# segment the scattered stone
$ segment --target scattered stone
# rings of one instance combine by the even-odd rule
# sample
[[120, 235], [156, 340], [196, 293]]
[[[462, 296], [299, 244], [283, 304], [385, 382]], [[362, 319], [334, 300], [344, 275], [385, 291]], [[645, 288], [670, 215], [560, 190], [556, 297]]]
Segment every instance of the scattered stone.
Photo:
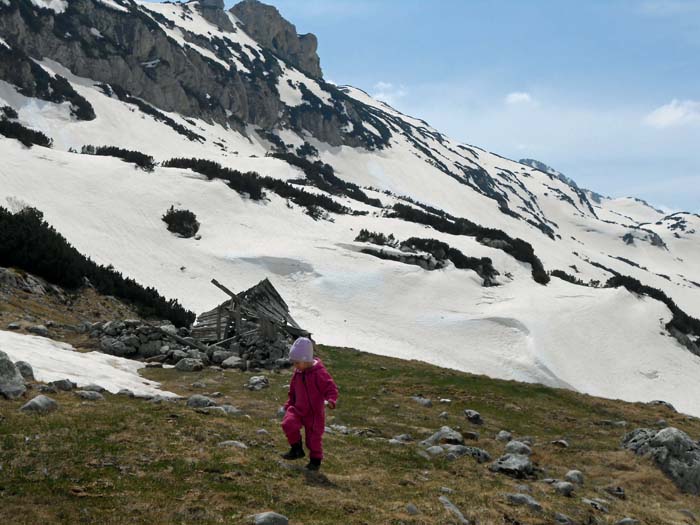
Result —
[[501, 473], [516, 478], [521, 479], [530, 476], [534, 473], [534, 467], [528, 456], [516, 454], [505, 454], [492, 464], [489, 467], [491, 471]]
[[220, 406], [212, 406], [195, 409], [200, 413], [209, 414], [216, 414], [224, 416], [229, 416], [231, 417], [244, 415], [243, 411], [231, 405], [224, 405]]
[[43, 337], [47, 337], [49, 334], [48, 328], [46, 326], [42, 325], [35, 325], [28, 328], [27, 331], [36, 335], [42, 336]]
[[461, 456], [468, 455], [476, 459], [478, 463], [483, 463], [491, 460], [491, 457], [488, 452], [480, 448], [460, 445], [443, 445], [442, 447], [447, 453], [446, 459], [451, 461], [456, 459]]
[[526, 506], [535, 511], [542, 511], [542, 506], [531, 496], [526, 494], [518, 493], [516, 494], [506, 494], [506, 498], [509, 503], [513, 505]]
[[498, 441], [503, 442], [507, 442], [511, 440], [513, 435], [509, 432], [504, 430], [500, 430], [502, 431], [499, 431], [495, 438]]
[[623, 487], [617, 486], [610, 486], [612, 487], [607, 487], [606, 486], [605, 491], [612, 496], [622, 500], [626, 500], [626, 493]]
[[567, 441], [563, 439], [558, 439], [560, 440], [556, 440], [549, 442], [552, 444], [558, 447], [563, 448], [567, 448], [570, 446], [568, 442]]
[[463, 433], [464, 438], [467, 440], [478, 441], [480, 437], [479, 433], [474, 431], [468, 431]]
[[79, 390], [75, 391], [75, 395], [84, 400], [91, 401], [104, 401], [105, 399], [103, 395], [98, 392], [90, 391]]
[[0, 395], [10, 400], [20, 398], [26, 391], [25, 380], [17, 366], [13, 363], [5, 352], [0, 351]]
[[471, 522], [467, 519], [464, 516], [460, 510], [445, 496], [440, 496], [439, 500], [443, 505], [446, 510], [455, 517], [460, 525], [470, 525]]
[[258, 429], [256, 432], [256, 434], [261, 435], [269, 435], [269, 432], [265, 429]]
[[554, 489], [557, 493], [566, 497], [570, 497], [573, 493], [575, 489], [575, 485], [573, 483], [566, 481], [558, 481], [553, 484]]
[[639, 521], [633, 518], [627, 517], [624, 518], [616, 522], [616, 525], [639, 525], [640, 523]]
[[507, 443], [505, 447], [505, 452], [508, 454], [517, 454], [524, 455], [528, 456], [532, 454], [532, 450], [529, 446], [522, 442], [513, 440]]
[[641, 428], [635, 430], [627, 434], [623, 439], [622, 444], [623, 448], [629, 449], [639, 455], [650, 456], [661, 470], [683, 491], [695, 495], [700, 495], [700, 444], [692, 440], [685, 432], [673, 427], [668, 427], [659, 431]]
[[557, 525], [574, 525], [574, 522], [567, 516], [563, 514], [557, 512], [554, 517], [555, 523]]
[[435, 445], [436, 446], [431, 446], [426, 449], [425, 451], [431, 456], [437, 456], [441, 455], [445, 453], [445, 451], [441, 446]]
[[18, 323], [15, 322], [8, 324], [7, 327], [8, 330], [17, 330], [21, 329], [21, 325]]
[[17, 369], [25, 381], [35, 381], [34, 372], [32, 366], [28, 363], [24, 361], [16, 361], [15, 365]]
[[418, 508], [412, 503], [410, 503], [406, 505], [406, 512], [410, 515], [414, 516], [420, 514], [420, 512]]
[[449, 413], [445, 411], [444, 411], [440, 413], [438, 417], [441, 419], [448, 419], [449, 417]]
[[433, 404], [431, 400], [420, 395], [416, 396], [412, 396], [414, 397], [410, 398], [422, 406], [428, 408], [433, 406]]
[[252, 376], [249, 380], [246, 386], [249, 390], [254, 391], [259, 391], [265, 388], [269, 388], [269, 379], [265, 376]]
[[452, 403], [452, 400], [448, 398], [442, 398], [438, 401], [442, 404], [448, 404]]
[[453, 489], [446, 487], [441, 487], [440, 490], [443, 494], [453, 494], [455, 491]]
[[249, 447], [243, 443], [239, 441], [231, 440], [227, 440], [229, 441], [224, 441], [219, 443], [218, 446], [222, 448], [233, 448], [246, 449]]
[[128, 389], [120, 389], [117, 393], [116, 395], [119, 395], [128, 397], [133, 398], [134, 396], [134, 392]]
[[590, 499], [586, 498], [582, 498], [582, 502], [601, 512], [605, 513], [609, 513], [607, 506], [606, 506], [608, 502], [604, 500], [596, 498]]
[[565, 480], [572, 483], [579, 485], [583, 485], [584, 481], [584, 476], [582, 472], [578, 470], [570, 470], [565, 476]]
[[245, 361], [236, 355], [232, 355], [221, 362], [221, 367], [225, 369], [241, 368], [245, 368]]
[[277, 418], [280, 419], [284, 418], [285, 414], [286, 414], [286, 410], [284, 406], [280, 406], [282, 407], [279, 407], [276, 413]]
[[63, 380], [58, 380], [50, 382], [49, 385], [55, 388], [60, 391], [71, 391], [77, 388], [77, 384], [67, 379], [61, 379]]
[[98, 385], [94, 384], [90, 384], [86, 386], [81, 388], [81, 390], [101, 393], [105, 393], [106, 389]]
[[289, 523], [288, 518], [280, 514], [273, 512], [266, 512], [258, 514], [249, 517], [250, 521], [253, 525], [288, 525]]
[[646, 404], [653, 406], [662, 406], [674, 412], [678, 412], [677, 411], [674, 406], [670, 403], [662, 400], [654, 400], [649, 402]]
[[446, 426], [443, 426], [430, 437], [420, 443], [421, 446], [426, 447], [443, 444], [449, 444], [464, 445], [464, 439], [461, 433]]
[[54, 394], [58, 393], [58, 389], [50, 385], [40, 385], [38, 388], [39, 392], [45, 393], [49, 393]]
[[43, 395], [39, 395], [34, 398], [25, 404], [20, 408], [21, 411], [26, 412], [47, 413], [55, 410], [58, 408], [58, 404], [52, 399]]
[[204, 364], [200, 359], [188, 358], [184, 358], [179, 360], [175, 366], [176, 370], [184, 372], [193, 372], [200, 371], [204, 368]]
[[189, 397], [187, 401], [187, 407], [192, 408], [203, 408], [216, 406], [217, 403], [212, 399], [208, 397], [198, 394], [196, 394]]
[[478, 425], [483, 425], [484, 421], [481, 416], [479, 412], [465, 408], [464, 412], [465, 416], [470, 423]]

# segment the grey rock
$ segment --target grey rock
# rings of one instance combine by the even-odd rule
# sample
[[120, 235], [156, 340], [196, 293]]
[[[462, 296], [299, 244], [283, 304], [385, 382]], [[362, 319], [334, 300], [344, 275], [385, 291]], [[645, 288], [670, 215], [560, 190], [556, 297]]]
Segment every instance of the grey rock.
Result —
[[654, 400], [647, 403], [650, 404], [648, 405], [665, 407], [673, 412], [677, 412], [677, 411], [674, 406], [670, 403], [666, 401], [660, 400]]
[[569, 470], [566, 474], [564, 479], [569, 482], [579, 485], [583, 485], [584, 481], [584, 476], [582, 472], [578, 470]]
[[414, 397], [410, 398], [422, 406], [428, 408], [433, 406], [433, 404], [431, 400], [422, 396], [418, 395], [420, 396], [412, 396]]
[[627, 517], [624, 518], [616, 522], [616, 525], [639, 525], [640, 521], [633, 518]]
[[105, 393], [106, 389], [99, 385], [97, 385], [93, 383], [90, 384], [81, 388], [81, 390], [85, 391], [89, 391], [101, 393]]
[[414, 516], [420, 514], [420, 512], [416, 505], [412, 503], [410, 503], [406, 505], [406, 512], [410, 515]]
[[25, 381], [35, 381], [34, 372], [32, 366], [28, 363], [24, 361], [16, 361], [15, 365]]
[[36, 325], [29, 327], [27, 330], [31, 333], [41, 336], [46, 337], [49, 335], [49, 331], [47, 327], [44, 325]]
[[465, 416], [470, 423], [478, 425], [483, 425], [484, 421], [482, 417], [479, 412], [474, 410], [466, 409], [464, 411]]
[[137, 351], [136, 348], [128, 346], [121, 341], [109, 336], [101, 337], [100, 344], [100, 348], [103, 353], [120, 357], [126, 357], [135, 355]]
[[276, 416], [279, 419], [285, 418], [284, 417], [286, 413], [284, 406], [281, 406], [277, 409]]
[[449, 417], [449, 413], [445, 411], [443, 412], [441, 412], [438, 417], [441, 419], [448, 419]]
[[441, 487], [440, 490], [441, 493], [446, 494], [453, 494], [455, 491], [453, 489], [446, 487]]
[[561, 495], [568, 497], [572, 495], [575, 489], [575, 485], [573, 483], [565, 481], [558, 481], [553, 484], [553, 486], [556, 492]]
[[26, 392], [25, 380], [20, 371], [5, 352], [0, 351], [0, 395], [8, 399], [16, 399], [22, 396]]
[[506, 454], [490, 465], [489, 470], [500, 473], [519, 479], [531, 476], [534, 472], [534, 467], [528, 456], [516, 454]]
[[211, 359], [212, 363], [217, 364], [221, 364], [229, 358], [235, 356], [234, 352], [223, 350], [216, 350], [212, 352]]
[[499, 431], [495, 438], [498, 441], [503, 442], [507, 442], [511, 440], [513, 435], [509, 432], [504, 430], [500, 430], [502, 431]]
[[237, 356], [233, 355], [224, 360], [220, 363], [222, 368], [227, 369], [237, 368], [241, 368], [245, 366], [244, 360]]
[[188, 398], [187, 403], [187, 407], [192, 408], [202, 408], [216, 406], [217, 403], [212, 399], [208, 397], [196, 394]]
[[246, 386], [249, 390], [258, 391], [269, 387], [269, 379], [265, 376], [252, 376], [249, 380]]
[[54, 394], [58, 393], [58, 389], [50, 385], [39, 385], [38, 390], [43, 393], [49, 393]]
[[549, 442], [552, 444], [558, 447], [563, 448], [567, 448], [570, 446], [568, 442], [569, 441], [567, 441], [563, 439], [558, 439], [560, 440], [556, 440]]
[[607, 506], [607, 501], [597, 498], [590, 499], [586, 498], [582, 498], [581, 500], [584, 504], [588, 505], [597, 510], [603, 513], [609, 513], [609, 510]]
[[626, 499], [626, 493], [623, 487], [617, 486], [611, 486], [605, 488], [605, 491], [612, 496], [619, 499], [624, 500]]
[[505, 447], [505, 452], [509, 454], [519, 454], [528, 456], [532, 454], [531, 448], [526, 444], [519, 441], [514, 440], [507, 443]]
[[452, 400], [448, 398], [441, 398], [440, 400], [439, 398], [439, 403], [444, 404], [451, 404], [452, 402]]
[[441, 502], [448, 513], [452, 514], [457, 521], [461, 525], [470, 525], [471, 521], [467, 519], [459, 509], [445, 496], [441, 496], [437, 499]]
[[18, 323], [15, 322], [8, 324], [7, 327], [8, 330], [17, 330], [21, 329], [21, 325]]
[[574, 525], [574, 522], [566, 515], [556, 512], [554, 518], [555, 522], [554, 520], [555, 525]]
[[444, 454], [445, 450], [440, 446], [434, 445], [436, 446], [431, 446], [426, 449], [425, 451], [431, 456], [439, 456]]
[[128, 389], [120, 389], [117, 393], [116, 395], [119, 395], [128, 397], [133, 398], [134, 396], [134, 392]]
[[55, 410], [58, 408], [58, 404], [52, 399], [43, 395], [39, 395], [34, 398], [25, 404], [20, 408], [21, 411], [26, 412], [47, 413]]
[[411, 435], [409, 434], [402, 434], [394, 437], [393, 439], [400, 442], [407, 443], [411, 442], [413, 440]]
[[269, 435], [269, 432], [265, 429], [258, 429], [257, 431], [256, 429], [256, 434], [261, 435]]
[[200, 371], [205, 367], [202, 361], [198, 359], [188, 358], [184, 358], [177, 362], [175, 369], [182, 372], [193, 372]]
[[92, 391], [79, 390], [74, 393], [83, 400], [92, 401], [104, 401], [105, 399], [103, 395], [98, 392]]
[[60, 391], [71, 391], [77, 388], [77, 384], [67, 379], [63, 379], [50, 382], [49, 385]]
[[289, 523], [288, 518], [280, 514], [273, 512], [265, 512], [251, 516], [250, 517], [250, 522], [254, 525], [288, 525]]
[[243, 443], [239, 441], [233, 440], [227, 440], [229, 441], [224, 441], [219, 443], [218, 446], [222, 448], [233, 448], [246, 449], [249, 447]]
[[476, 459], [478, 463], [483, 463], [491, 460], [491, 457], [488, 452], [481, 448], [459, 445], [443, 445], [442, 447], [447, 453], [446, 459], [450, 460], [454, 460], [464, 455], [468, 455]]
[[623, 438], [622, 447], [638, 454], [651, 457], [659, 468], [684, 492], [700, 496], [700, 445], [684, 432], [674, 427], [668, 427], [658, 431], [650, 429], [639, 428], [629, 433]]
[[526, 506], [532, 510], [537, 511], [542, 511], [542, 506], [531, 496], [526, 494], [518, 493], [516, 494], [506, 494], [506, 499], [510, 504], [515, 505], [522, 506]]
[[436, 445], [447, 444], [464, 445], [464, 439], [461, 433], [447, 426], [443, 426], [431, 436], [419, 444], [425, 448]]

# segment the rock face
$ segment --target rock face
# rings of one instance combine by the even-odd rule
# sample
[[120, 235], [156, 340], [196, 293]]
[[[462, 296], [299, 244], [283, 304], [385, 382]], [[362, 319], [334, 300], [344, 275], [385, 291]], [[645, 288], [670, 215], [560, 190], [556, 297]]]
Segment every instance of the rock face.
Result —
[[271, 50], [277, 55], [292, 65], [313, 78], [322, 78], [322, 73], [319, 56], [317, 54], [318, 41], [315, 35], [311, 34], [298, 35], [295, 26], [283, 18], [275, 7], [264, 4], [256, 0], [244, 0], [233, 7], [231, 11], [244, 25], [244, 30], [258, 42]]
[[8, 399], [16, 399], [22, 396], [26, 390], [24, 378], [14, 363], [10, 359], [6, 353], [0, 351], [0, 395]]
[[668, 427], [658, 431], [651, 429], [639, 428], [627, 434], [623, 439], [622, 446], [638, 454], [651, 457], [659, 468], [683, 491], [695, 495], [700, 495], [700, 444], [694, 441], [684, 432], [674, 427]]

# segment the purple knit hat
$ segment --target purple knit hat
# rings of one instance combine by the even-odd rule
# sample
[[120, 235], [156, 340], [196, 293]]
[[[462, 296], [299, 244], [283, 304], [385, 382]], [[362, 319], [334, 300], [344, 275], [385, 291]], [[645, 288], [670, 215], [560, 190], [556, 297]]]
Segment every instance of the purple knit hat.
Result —
[[296, 339], [291, 348], [289, 354], [289, 361], [312, 362], [313, 360], [313, 342], [309, 338], [301, 337]]

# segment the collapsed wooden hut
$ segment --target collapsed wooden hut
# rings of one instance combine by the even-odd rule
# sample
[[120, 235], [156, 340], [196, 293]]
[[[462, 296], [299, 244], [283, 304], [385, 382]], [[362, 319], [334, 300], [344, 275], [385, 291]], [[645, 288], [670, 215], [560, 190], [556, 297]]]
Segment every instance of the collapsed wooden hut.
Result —
[[230, 297], [211, 310], [199, 315], [191, 331], [191, 337], [203, 344], [231, 348], [234, 343], [248, 347], [259, 346], [276, 341], [286, 341], [302, 336], [310, 337], [310, 333], [300, 327], [290, 315], [288, 306], [269, 280], [265, 278], [253, 287], [237, 294], [227, 288], [214, 279], [212, 283]]

